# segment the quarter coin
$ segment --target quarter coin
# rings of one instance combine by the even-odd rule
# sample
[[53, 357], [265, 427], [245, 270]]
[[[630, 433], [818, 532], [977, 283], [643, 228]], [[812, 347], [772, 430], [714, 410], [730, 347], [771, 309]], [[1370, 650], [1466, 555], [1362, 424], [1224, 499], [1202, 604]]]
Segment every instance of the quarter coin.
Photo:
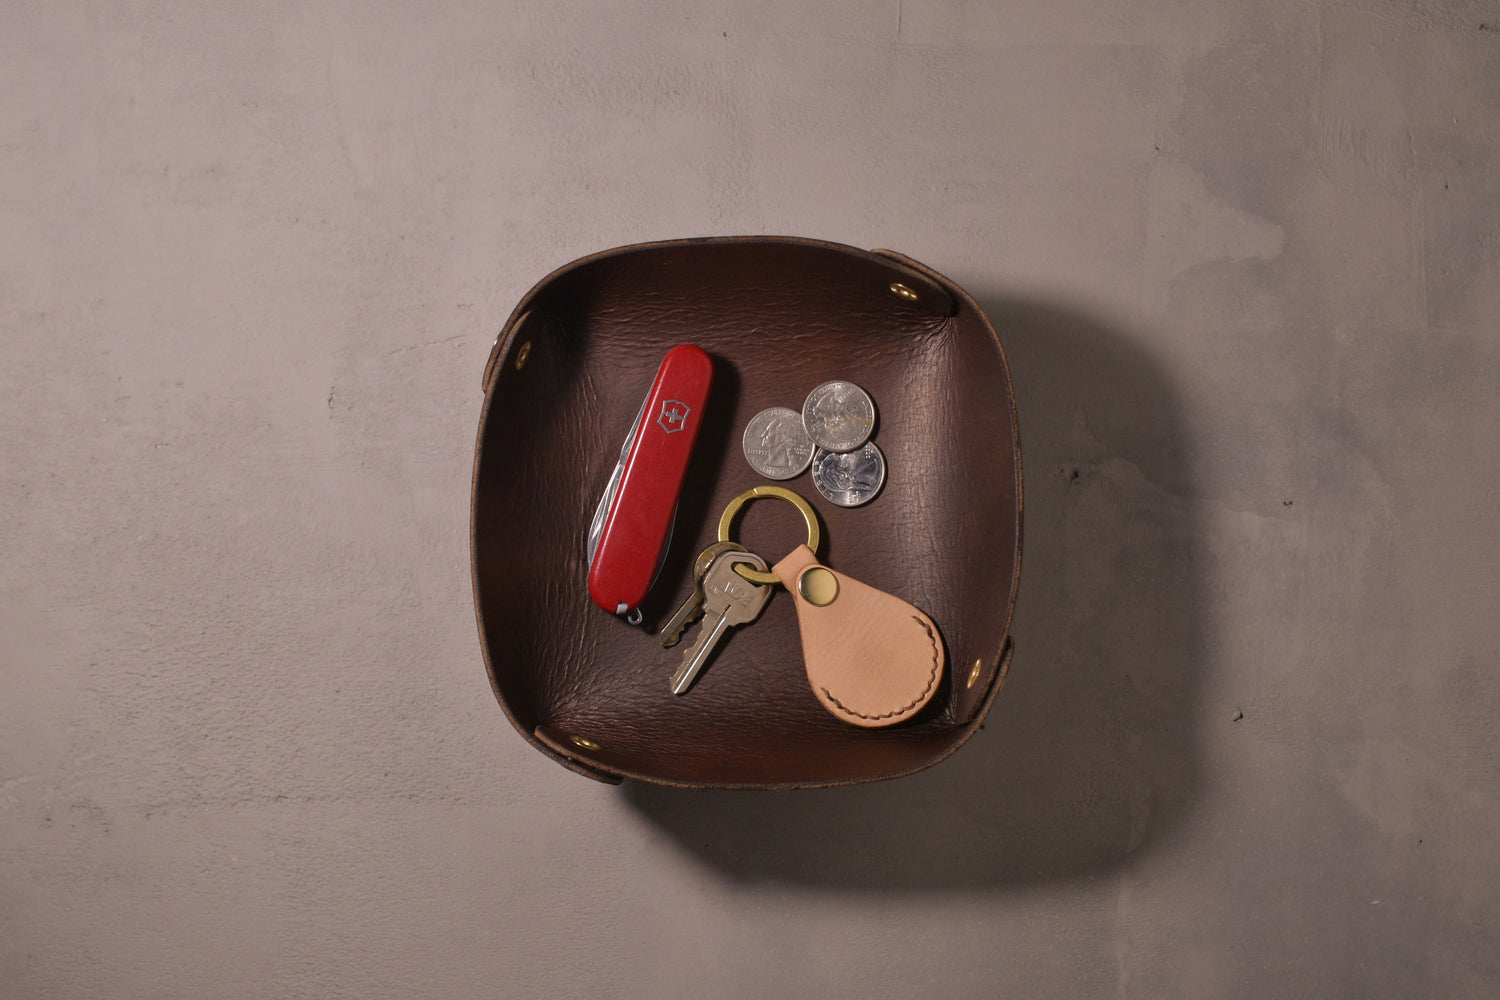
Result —
[[802, 411], [802, 418], [807, 434], [818, 447], [831, 452], [849, 452], [859, 448], [870, 436], [874, 429], [876, 413], [873, 402], [868, 394], [852, 382], [838, 380], [823, 383], [814, 388], [805, 399]]
[[859, 450], [841, 453], [818, 449], [814, 454], [812, 462], [812, 479], [820, 494], [833, 503], [846, 507], [857, 507], [869, 501], [882, 489], [886, 474], [886, 464], [882, 451], [872, 442], [867, 442]]
[[814, 446], [804, 427], [802, 415], [796, 411], [786, 407], [773, 407], [761, 411], [748, 422], [742, 438], [742, 447], [746, 460], [755, 471], [770, 479], [783, 480], [794, 478], [806, 470], [812, 458]]

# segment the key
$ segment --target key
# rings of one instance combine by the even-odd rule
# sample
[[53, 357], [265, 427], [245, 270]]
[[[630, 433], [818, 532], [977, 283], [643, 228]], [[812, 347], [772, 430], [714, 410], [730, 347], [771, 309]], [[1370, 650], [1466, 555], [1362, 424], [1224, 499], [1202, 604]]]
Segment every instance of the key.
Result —
[[754, 621], [761, 613], [771, 597], [773, 587], [748, 581], [734, 570], [737, 563], [748, 563], [763, 572], [767, 565], [761, 557], [746, 551], [728, 551], [715, 558], [703, 582], [705, 618], [695, 642], [684, 651], [682, 664], [670, 680], [673, 694], [681, 695], [688, 690], [729, 628]]
[[663, 648], [668, 648], [678, 643], [685, 629], [702, 614], [704, 599], [703, 581], [713, 562], [719, 555], [729, 551], [743, 551], [743, 547], [734, 542], [713, 542], [698, 555], [694, 567], [694, 590], [666, 623], [660, 633], [660, 642]]

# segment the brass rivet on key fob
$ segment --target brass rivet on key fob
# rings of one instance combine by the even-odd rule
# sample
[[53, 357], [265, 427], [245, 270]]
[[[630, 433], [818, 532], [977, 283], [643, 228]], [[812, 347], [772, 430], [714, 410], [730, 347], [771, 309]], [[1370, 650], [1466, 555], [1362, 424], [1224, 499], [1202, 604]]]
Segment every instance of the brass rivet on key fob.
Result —
[[802, 574], [798, 579], [797, 584], [800, 595], [810, 604], [817, 607], [825, 607], [833, 602], [838, 594], [838, 581], [833, 572], [822, 566], [814, 566]]

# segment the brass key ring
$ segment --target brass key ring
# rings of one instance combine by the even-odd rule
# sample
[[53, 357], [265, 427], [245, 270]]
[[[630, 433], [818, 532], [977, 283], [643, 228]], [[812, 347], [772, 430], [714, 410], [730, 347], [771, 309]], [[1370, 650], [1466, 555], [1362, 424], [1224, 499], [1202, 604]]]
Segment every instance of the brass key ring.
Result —
[[[807, 547], [816, 553], [820, 542], [820, 532], [816, 511], [804, 497], [794, 491], [784, 487], [772, 485], [759, 485], [732, 499], [725, 509], [718, 526], [718, 541], [723, 542], [735, 541], [731, 537], [731, 530], [734, 519], [745, 504], [755, 499], [766, 497], [772, 497], [788, 501], [802, 513], [807, 529]], [[776, 585], [782, 583], [774, 573], [757, 570], [747, 564], [740, 563], [734, 566], [734, 570], [747, 580], [764, 585]]]

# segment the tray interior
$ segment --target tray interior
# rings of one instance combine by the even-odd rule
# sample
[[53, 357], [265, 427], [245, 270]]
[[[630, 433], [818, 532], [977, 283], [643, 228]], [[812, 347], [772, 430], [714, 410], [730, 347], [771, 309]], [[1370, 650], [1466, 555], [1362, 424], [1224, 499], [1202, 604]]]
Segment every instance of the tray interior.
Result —
[[[524, 301], [500, 345], [480, 430], [473, 498], [474, 574], [480, 626], [495, 692], [515, 725], [533, 741], [592, 770], [665, 783], [756, 786], [815, 785], [880, 778], [920, 768], [960, 744], [996, 686], [1019, 564], [1019, 469], [1009, 377], [991, 326], [962, 293], [934, 302], [932, 276], [870, 254], [774, 239], [652, 245], [601, 255], [553, 276]], [[872, 503], [846, 510], [821, 498], [807, 473], [783, 484], [808, 497], [823, 521], [822, 562], [922, 607], [942, 630], [949, 662], [946, 683], [920, 718], [890, 729], [866, 730], [843, 724], [818, 705], [805, 679], [794, 607], [785, 593], [775, 595], [758, 621], [730, 633], [690, 693], [675, 697], [667, 685], [684, 647], [662, 650], [655, 632], [689, 591], [692, 559], [715, 536], [719, 515], [732, 497], [765, 480], [747, 465], [739, 440], [748, 418], [770, 405], [797, 408], [813, 385], [834, 378], [853, 380], [872, 394], [879, 412], [874, 439], [888, 459], [887, 483]], [[715, 383], [664, 565], [636, 627], [595, 607], [587, 595], [586, 529], [622, 444], [663, 355], [678, 343], [695, 343], [715, 357]], [[800, 517], [788, 504], [760, 499], [740, 519], [739, 541], [773, 563], [804, 539]], [[927, 298], [915, 304], [890, 290], [903, 279]]]

